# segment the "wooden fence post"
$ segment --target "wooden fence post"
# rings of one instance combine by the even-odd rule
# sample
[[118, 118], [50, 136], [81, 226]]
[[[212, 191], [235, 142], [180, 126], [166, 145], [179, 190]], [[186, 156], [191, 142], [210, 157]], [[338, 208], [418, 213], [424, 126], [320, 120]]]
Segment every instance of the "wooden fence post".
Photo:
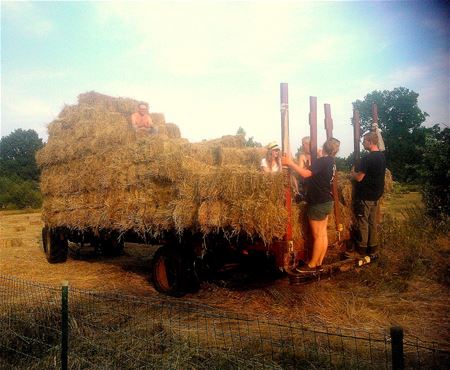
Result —
[[402, 327], [391, 327], [390, 330], [391, 340], [392, 362], [392, 370], [404, 370], [404, 362], [403, 339], [404, 334]]
[[68, 370], [68, 337], [69, 333], [68, 324], [68, 285], [69, 285], [68, 281], [62, 281], [62, 293], [61, 298], [62, 296], [61, 307], [61, 370]]

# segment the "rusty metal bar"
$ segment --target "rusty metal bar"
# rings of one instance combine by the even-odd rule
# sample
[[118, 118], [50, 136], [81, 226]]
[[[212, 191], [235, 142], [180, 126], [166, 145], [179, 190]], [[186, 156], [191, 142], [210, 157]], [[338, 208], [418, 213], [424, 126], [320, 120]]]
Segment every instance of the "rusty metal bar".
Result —
[[333, 121], [331, 117], [331, 111], [330, 104], [324, 104], [324, 109], [325, 117], [324, 121], [325, 125], [326, 135], [327, 140], [332, 137], [333, 127]]
[[376, 103], [372, 103], [372, 110], [373, 124], [378, 124], [378, 112], [377, 105]]
[[310, 96], [310, 111], [309, 115], [310, 135], [310, 141], [311, 161], [311, 165], [317, 158], [317, 97]]
[[[335, 224], [337, 232], [339, 233], [343, 230], [343, 226], [341, 222], [341, 217], [339, 203], [338, 186], [337, 188], [338, 180], [338, 175], [336, 170], [333, 180], [332, 189], [334, 203], [334, 208]], [[324, 108], [325, 118], [324, 120], [327, 140], [333, 137], [333, 120], [331, 116], [331, 109], [330, 104], [324, 104]]]
[[[289, 144], [289, 114], [288, 91], [288, 83], [280, 83], [280, 101], [281, 119], [282, 147], [282, 151], [283, 155], [290, 155]], [[285, 203], [288, 216], [285, 239], [289, 243], [287, 244], [292, 244], [292, 198], [290, 180], [290, 169], [284, 169], [285, 183]]]
[[353, 112], [353, 120], [352, 118], [353, 123], [354, 145], [354, 163], [353, 163], [355, 167], [359, 164], [360, 158], [360, 142], [361, 136], [360, 119], [360, 115], [358, 110], [354, 109]]
[[289, 134], [289, 114], [288, 91], [288, 83], [280, 83], [280, 98], [281, 120], [281, 129], [282, 155], [290, 155]]

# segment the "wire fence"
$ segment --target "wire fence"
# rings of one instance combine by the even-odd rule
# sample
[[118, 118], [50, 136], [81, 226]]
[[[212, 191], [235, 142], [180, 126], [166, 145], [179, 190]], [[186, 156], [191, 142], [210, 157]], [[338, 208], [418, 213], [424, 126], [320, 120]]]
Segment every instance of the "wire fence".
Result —
[[393, 336], [396, 331], [375, 333], [354, 330], [330, 328], [311, 328], [295, 322], [284, 323], [229, 313], [212, 307], [160, 297], [146, 298], [92, 292], [73, 288], [48, 286], [26, 281], [13, 277], [0, 275], [0, 369], [212, 369], [265, 369], [350, 368], [354, 369], [447, 368], [450, 358], [448, 344], [426, 342], [411, 336]]

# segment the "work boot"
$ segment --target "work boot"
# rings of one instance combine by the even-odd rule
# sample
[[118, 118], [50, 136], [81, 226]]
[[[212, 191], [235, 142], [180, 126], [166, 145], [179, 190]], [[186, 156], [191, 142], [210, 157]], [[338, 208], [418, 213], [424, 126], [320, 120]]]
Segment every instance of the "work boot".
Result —
[[345, 257], [348, 258], [363, 258], [363, 257], [368, 255], [368, 248], [366, 247], [356, 246], [354, 250], [346, 251], [345, 253]]
[[369, 254], [369, 252], [368, 247], [358, 246], [357, 249], [357, 251], [362, 257], [370, 255]]
[[379, 251], [378, 246], [372, 246], [368, 247], [369, 250], [368, 251], [370, 255], [377, 254]]

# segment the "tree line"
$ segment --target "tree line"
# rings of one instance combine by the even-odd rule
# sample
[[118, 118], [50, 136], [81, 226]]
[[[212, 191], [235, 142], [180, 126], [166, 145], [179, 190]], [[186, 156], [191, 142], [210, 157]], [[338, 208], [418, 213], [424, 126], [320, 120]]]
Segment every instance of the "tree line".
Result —
[[[450, 151], [450, 130], [443, 121], [431, 127], [423, 126], [428, 115], [418, 107], [418, 94], [404, 87], [399, 87], [392, 90], [374, 91], [368, 94], [361, 100], [356, 100], [351, 105], [360, 112], [361, 122], [361, 132], [368, 131], [372, 124], [372, 104], [376, 103], [378, 108], [379, 124], [385, 142], [387, 167], [392, 171], [394, 181], [421, 185], [424, 201], [430, 214], [437, 218], [448, 217], [450, 213], [450, 169], [449, 165]], [[34, 130], [18, 129], [0, 140], [0, 208], [40, 207], [42, 200], [38, 185], [39, 172], [35, 159], [35, 152], [45, 145]], [[353, 154], [345, 158], [336, 158], [338, 170], [348, 171], [353, 163]], [[252, 136], [246, 140], [245, 145], [249, 147], [261, 147], [261, 143], [256, 142]], [[237, 133], [246, 136], [245, 130], [240, 126]]]
[[29, 130], [17, 129], [7, 136], [2, 137], [0, 141], [0, 208], [5, 209], [25, 208], [29, 207], [34, 208], [39, 208], [42, 203], [42, 197], [38, 187], [39, 171], [35, 159], [35, 155], [38, 150], [43, 147], [43, 141], [34, 130]]

